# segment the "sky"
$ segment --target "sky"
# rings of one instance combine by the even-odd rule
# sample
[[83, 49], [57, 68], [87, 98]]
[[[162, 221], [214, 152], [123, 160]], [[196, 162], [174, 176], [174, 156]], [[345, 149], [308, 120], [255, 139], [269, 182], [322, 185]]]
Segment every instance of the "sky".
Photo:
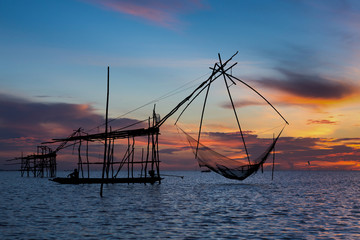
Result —
[[[11, 168], [5, 160], [35, 152], [38, 145], [45, 141], [70, 135], [72, 131], [81, 127], [87, 131], [95, 128], [103, 123], [105, 110], [107, 67], [110, 66], [110, 118], [118, 120], [113, 122], [115, 128], [127, 123], [145, 119], [151, 115], [155, 103], [157, 113], [164, 116], [211, 73], [210, 67], [219, 61], [218, 52], [224, 60], [229, 58], [238, 51], [232, 62], [238, 62], [231, 73], [257, 89], [277, 108], [290, 124], [285, 129], [276, 147], [276, 168], [287, 170], [360, 170], [360, 64], [359, 42], [360, 4], [357, 0], [297, 0], [241, 0], [216, 1], [208, 0], [59, 0], [0, 0], [0, 169]], [[265, 146], [279, 130], [282, 120], [248, 89], [235, 89], [238, 85], [231, 88], [252, 158], [260, 154], [259, 146]], [[232, 158], [242, 158], [244, 153], [240, 146], [241, 138], [234, 123], [228, 99], [222, 96], [220, 85], [211, 90], [204, 126], [204, 142]], [[161, 128], [160, 145], [160, 157], [163, 169], [180, 170], [184, 169], [197, 170], [197, 164], [185, 141], [179, 141], [180, 137], [174, 125], [175, 115]], [[184, 126], [196, 132], [201, 108], [193, 107], [184, 118]], [[60, 168], [75, 166], [76, 158], [69, 152], [59, 153], [58, 160]], [[180, 87], [182, 91], [172, 92]]]

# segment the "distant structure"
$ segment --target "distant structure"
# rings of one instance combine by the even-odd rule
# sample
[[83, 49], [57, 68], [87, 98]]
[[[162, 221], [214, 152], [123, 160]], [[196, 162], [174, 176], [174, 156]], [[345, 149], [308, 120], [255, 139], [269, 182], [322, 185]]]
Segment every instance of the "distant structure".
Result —
[[[57, 165], [56, 159], [57, 155], [57, 152], [64, 148], [67, 142], [62, 142], [54, 151], [49, 147], [44, 145], [40, 146], [37, 146], [37, 152], [26, 156], [17, 157], [6, 161], [15, 163], [10, 163], [7, 165], [20, 165], [20, 170], [22, 178], [26, 175], [28, 177], [32, 176], [35, 177], [47, 177], [51, 178], [56, 177]], [[78, 130], [73, 133], [70, 137], [74, 136], [79, 130]]]
[[34, 177], [56, 177], [56, 155], [57, 157], [56, 151], [53, 151], [50, 147], [44, 146], [37, 146], [37, 153], [25, 156], [18, 157], [7, 161], [19, 161], [13, 164], [21, 164], [20, 170], [22, 178], [25, 174], [28, 177], [32, 175]]

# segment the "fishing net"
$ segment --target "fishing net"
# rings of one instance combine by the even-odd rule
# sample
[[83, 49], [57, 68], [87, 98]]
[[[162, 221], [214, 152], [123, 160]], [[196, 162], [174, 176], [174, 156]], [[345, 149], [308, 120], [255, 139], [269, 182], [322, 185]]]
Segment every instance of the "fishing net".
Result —
[[274, 148], [277, 141], [282, 133], [283, 129], [266, 150], [257, 158], [248, 164], [244, 164], [244, 162], [240, 162], [229, 158], [200, 143], [195, 139], [183, 130], [178, 126], [177, 126], [182, 132], [186, 137], [192, 150], [194, 153], [200, 167], [206, 167], [215, 172], [225, 177], [230, 179], [243, 180], [259, 170], [259, 169], [265, 162]]
[[[207, 80], [203, 82], [189, 95], [185, 98], [168, 114], [158, 123], [158, 126], [162, 125], [168, 118], [181, 108], [183, 108], [175, 123], [175, 124], [185, 135], [194, 153], [200, 167], [205, 167], [227, 178], [241, 180], [245, 179], [254, 173], [256, 173], [260, 167], [262, 167], [272, 151], [284, 128], [280, 132], [279, 134], [266, 149], [263, 153], [258, 156], [255, 160], [250, 161], [250, 155], [245, 141], [244, 132], [241, 127], [236, 108], [237, 102], [234, 102], [233, 97], [229, 88], [239, 83], [244, 85], [269, 105], [283, 120], [287, 125], [288, 123], [276, 108], [261, 94], [258, 91], [242, 80], [232, 75], [232, 68], [238, 63], [235, 63], [228, 67], [227, 65], [237, 53], [237, 52], [225, 62], [222, 61], [220, 54], [218, 54], [219, 60], [212, 68], [212, 73]], [[202, 144], [200, 140], [204, 117], [205, 109], [208, 102], [209, 91], [215, 80], [220, 78], [224, 80], [224, 83], [227, 95], [226, 99], [230, 103], [229, 106], [233, 111], [236, 122], [242, 141], [242, 145], [244, 148], [248, 161], [249, 162], [243, 162], [231, 159]], [[176, 124], [186, 110], [203, 91], [205, 96], [202, 106], [200, 121], [197, 140], [192, 137], [184, 131]], [[224, 117], [220, 111], [227, 109], [229, 107], [223, 106], [214, 114], [219, 116], [223, 119]], [[216, 104], [210, 104], [210, 106], [216, 106]]]

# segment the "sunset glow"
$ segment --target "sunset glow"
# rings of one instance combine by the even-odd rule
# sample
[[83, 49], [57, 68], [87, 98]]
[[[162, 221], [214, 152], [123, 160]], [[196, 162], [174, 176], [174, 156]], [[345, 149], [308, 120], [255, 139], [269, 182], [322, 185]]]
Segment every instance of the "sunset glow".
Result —
[[[112, 129], [117, 129], [152, 116], [153, 107], [163, 117], [210, 75], [214, 63], [218, 61], [218, 52], [225, 60], [239, 51], [233, 62], [238, 62], [232, 74], [256, 89], [274, 105], [290, 124], [286, 127], [276, 147], [276, 168], [286, 170], [360, 170], [360, 54], [358, 46], [360, 35], [357, 24], [360, 20], [360, 3], [356, 1], [274, 1], [229, 1], [225, 4], [219, 1], [186, 0], [166, 1], [157, 0], [141, 1], [120, 0], [20, 1], [0, 1], [0, 4], [0, 146], [0, 168], [6, 168], [6, 160], [36, 151], [36, 146], [55, 138], [64, 138], [80, 127], [86, 132], [93, 133], [103, 131], [106, 90], [106, 68], [110, 65], [110, 116]], [[249, 88], [238, 82], [230, 87], [245, 140], [252, 158], [259, 156], [283, 127], [284, 122], [271, 107]], [[200, 142], [233, 159], [246, 159], [243, 143], [227, 93], [223, 88], [223, 79], [210, 90]], [[183, 135], [173, 125], [180, 112], [176, 112], [160, 129], [160, 158], [164, 169], [193, 170], [199, 168]], [[178, 124], [193, 136], [197, 136], [204, 92], [181, 118]], [[67, 151], [59, 154], [59, 166], [66, 169], [76, 164], [76, 154]], [[94, 144], [92, 158], [97, 161], [101, 144]], [[148, 141], [144, 138], [137, 140], [139, 154]], [[120, 140], [117, 147], [125, 147]], [[146, 121], [138, 128], [148, 126]]]

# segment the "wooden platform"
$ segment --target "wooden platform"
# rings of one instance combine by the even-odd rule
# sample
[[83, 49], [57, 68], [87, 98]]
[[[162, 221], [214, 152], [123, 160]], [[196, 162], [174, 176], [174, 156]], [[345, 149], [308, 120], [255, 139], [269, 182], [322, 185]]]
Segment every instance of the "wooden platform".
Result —
[[159, 182], [164, 178], [158, 177], [146, 177], [138, 178], [103, 178], [105, 179], [99, 178], [66, 178], [56, 177], [58, 178], [49, 179], [49, 180], [62, 184], [91, 184], [112, 183], [147, 183], [154, 184], [155, 182]]

